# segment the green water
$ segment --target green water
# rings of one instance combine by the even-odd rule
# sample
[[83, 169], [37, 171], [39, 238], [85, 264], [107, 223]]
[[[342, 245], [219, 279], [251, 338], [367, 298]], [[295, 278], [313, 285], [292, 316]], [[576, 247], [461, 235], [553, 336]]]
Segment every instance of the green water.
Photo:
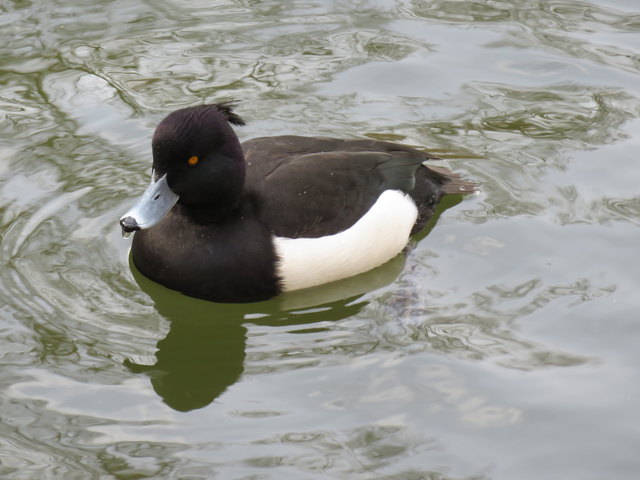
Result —
[[[0, 4], [0, 253], [0, 477], [8, 479], [456, 479], [636, 479], [640, 466], [640, 296], [640, 168], [640, 8], [635, 0], [540, 0], [184, 1], [80, 1], [5, 1]], [[218, 305], [182, 297], [137, 277], [127, 261], [130, 241], [121, 238], [117, 220], [146, 186], [150, 168], [150, 136], [161, 117], [178, 107], [232, 99], [239, 100], [238, 112], [249, 124], [237, 132], [241, 138], [289, 133], [389, 139], [426, 148], [444, 157], [444, 164], [481, 184], [478, 196], [449, 199], [429, 233], [415, 240], [407, 256], [350, 281], [254, 305]]]

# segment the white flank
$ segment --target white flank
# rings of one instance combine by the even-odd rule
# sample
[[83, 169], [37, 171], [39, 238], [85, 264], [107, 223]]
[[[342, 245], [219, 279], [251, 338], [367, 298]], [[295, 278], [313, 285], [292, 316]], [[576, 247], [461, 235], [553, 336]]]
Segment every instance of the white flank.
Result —
[[409, 196], [399, 191], [389, 190], [382, 193], [376, 202], [364, 216], [350, 228], [334, 235], [318, 238], [293, 238], [274, 237], [275, 250], [280, 260], [277, 272], [283, 282], [284, 291], [290, 291], [311, 287], [362, 273], [383, 264], [401, 252], [407, 243], [418, 213], [416, 205]]

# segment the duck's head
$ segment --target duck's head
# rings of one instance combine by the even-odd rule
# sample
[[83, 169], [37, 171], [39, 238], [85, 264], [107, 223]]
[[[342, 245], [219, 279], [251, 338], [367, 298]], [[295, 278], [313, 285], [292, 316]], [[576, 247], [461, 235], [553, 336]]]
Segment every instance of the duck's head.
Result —
[[177, 202], [190, 207], [230, 208], [237, 204], [243, 189], [245, 173], [244, 159], [240, 143], [230, 124], [244, 125], [243, 120], [232, 111], [233, 105], [227, 103], [197, 106], [178, 110], [170, 114], [158, 125], [152, 139], [153, 171], [151, 183], [137, 204], [119, 220], [124, 233], [153, 227], [166, 215]]

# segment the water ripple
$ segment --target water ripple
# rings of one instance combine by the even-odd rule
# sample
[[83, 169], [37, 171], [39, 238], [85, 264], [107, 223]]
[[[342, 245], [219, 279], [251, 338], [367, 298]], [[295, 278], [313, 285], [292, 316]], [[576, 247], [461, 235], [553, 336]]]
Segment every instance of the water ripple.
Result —
[[[638, 437], [631, 400], [637, 397], [635, 301], [635, 239], [640, 207], [635, 176], [640, 93], [638, 85], [640, 16], [622, 1], [516, 0], [477, 1], [423, 0], [337, 2], [236, 0], [227, 2], [110, 0], [96, 6], [54, 1], [5, 4], [0, 19], [6, 39], [0, 57], [0, 135], [0, 232], [3, 269], [0, 273], [1, 442], [3, 478], [302, 478], [542, 478], [557, 470], [574, 477], [629, 478]], [[436, 229], [371, 282], [362, 279], [249, 307], [210, 305], [143, 284], [128, 265], [128, 243], [120, 239], [117, 219], [148, 181], [152, 130], [162, 116], [174, 108], [223, 99], [241, 99], [239, 111], [249, 122], [241, 137], [288, 133], [388, 139], [431, 149], [446, 158], [445, 164], [482, 183], [482, 193], [442, 213]], [[328, 301], [338, 291], [346, 300]]]

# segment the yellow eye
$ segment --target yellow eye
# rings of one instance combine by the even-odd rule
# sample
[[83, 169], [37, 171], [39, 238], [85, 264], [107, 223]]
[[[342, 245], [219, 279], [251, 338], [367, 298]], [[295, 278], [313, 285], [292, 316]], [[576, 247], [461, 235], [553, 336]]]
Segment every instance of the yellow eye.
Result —
[[193, 166], [197, 164], [199, 162], [199, 158], [198, 157], [194, 155], [189, 158], [187, 162], [188, 162], [189, 165]]

